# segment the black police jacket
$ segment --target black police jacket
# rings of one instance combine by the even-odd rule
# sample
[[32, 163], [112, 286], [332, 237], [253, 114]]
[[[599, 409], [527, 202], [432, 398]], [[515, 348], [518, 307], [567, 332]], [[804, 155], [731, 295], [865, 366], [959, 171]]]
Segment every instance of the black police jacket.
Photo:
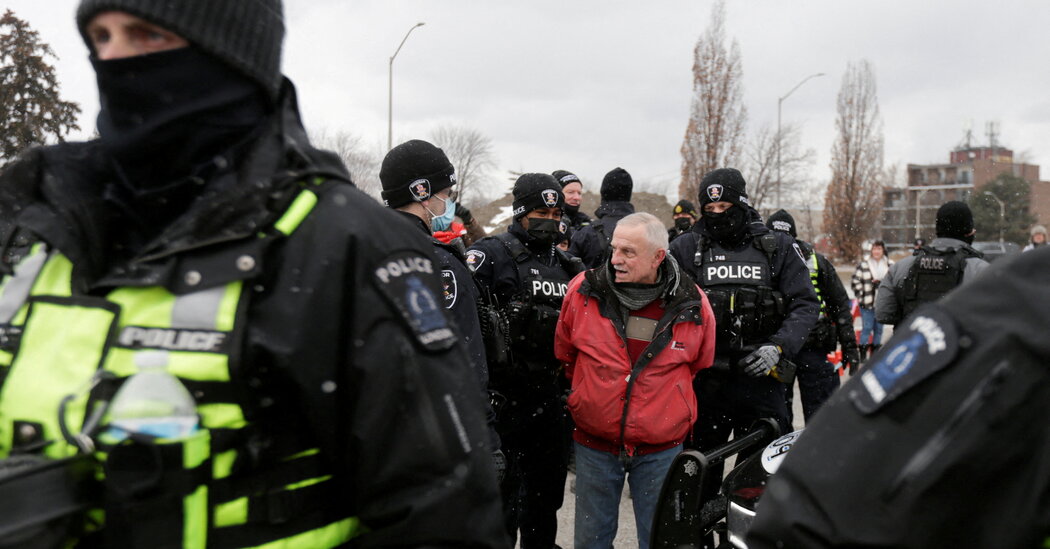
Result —
[[[508, 315], [511, 326], [513, 365], [512, 371], [491, 371], [493, 388], [525, 406], [557, 398], [561, 391], [559, 385], [562, 379], [558, 371], [560, 366], [554, 355], [553, 330], [568, 283], [582, 268], [578, 261], [550, 245], [540, 248], [520, 224], [515, 222], [508, 229], [507, 233], [479, 240], [467, 251], [467, 262], [472, 268], [479, 284], [490, 291], [500, 306]], [[516, 241], [521, 247], [521, 257], [516, 257], [511, 247], [500, 239], [509, 237], [511, 246]], [[514, 324], [522, 318], [531, 323], [523, 331]], [[521, 304], [526, 309], [534, 306], [538, 311], [518, 310]], [[519, 341], [523, 337], [529, 341]]]
[[569, 253], [581, 259], [584, 265], [589, 269], [598, 267], [603, 259], [608, 248], [616, 225], [620, 219], [635, 212], [634, 206], [630, 202], [616, 201], [608, 201], [602, 203], [595, 212], [597, 219], [574, 233], [570, 243]]
[[587, 214], [581, 211], [577, 210], [574, 214], [567, 211], [564, 212], [562, 219], [571, 230], [575, 232], [592, 223], [592, 219]]
[[[502, 523], [499, 495], [487, 440], [482, 401], [464, 349], [449, 331], [433, 330], [424, 333], [403, 293], [408, 280], [440, 297], [442, 285], [433, 267], [431, 246], [413, 227], [353, 186], [337, 156], [311, 148], [302, 126], [292, 85], [286, 79], [281, 105], [239, 163], [208, 181], [202, 197], [127, 264], [108, 262], [107, 240], [127, 227], [115, 226], [98, 193], [106, 170], [98, 142], [64, 144], [30, 151], [0, 175], [0, 214], [66, 255], [74, 265], [73, 295], [103, 295], [115, 287], [161, 285], [178, 294], [244, 279], [247, 327], [230, 371], [261, 434], [272, 433], [277, 447], [281, 436], [311, 437], [329, 459], [333, 476], [345, 488], [337, 504], [357, 516], [369, 532], [354, 540], [354, 547], [425, 546], [509, 547]], [[290, 236], [280, 236], [270, 228], [306, 186], [316, 194], [318, 202]], [[257, 259], [251, 267], [236, 260], [246, 254]]]
[[[786, 233], [772, 232], [758, 219], [757, 213], [752, 211], [752, 222], [747, 226], [748, 234], [736, 249], [740, 250], [754, 246], [754, 239], [771, 234], [775, 239], [775, 249], [768, 261], [773, 289], [779, 292], [784, 298], [784, 318], [779, 328], [769, 337], [769, 341], [780, 346], [788, 357], [796, 354], [801, 348], [817, 319], [819, 304], [800, 250], [794, 240]], [[707, 290], [695, 259], [701, 236], [707, 234], [702, 219], [688, 232], [675, 239], [670, 245], [670, 251], [684, 271], [688, 273], [701, 288]], [[714, 310], [717, 318], [721, 311]]]
[[[810, 272], [812, 281], [812, 258], [814, 254], [817, 259], [816, 283], [819, 288], [818, 297], [821, 303], [821, 312], [820, 317], [804, 346], [827, 352], [833, 351], [837, 344], [841, 344], [844, 350], [855, 348], [857, 344], [853, 321], [850, 299], [847, 292], [832, 263], [822, 254], [815, 252], [810, 244], [802, 241], [797, 241], [803, 252], [807, 268]], [[830, 334], [817, 334], [823, 324], [830, 330]]]
[[1050, 248], [992, 265], [986, 273], [936, 303], [920, 307], [856, 376], [839, 389], [815, 416], [767, 485], [747, 542], [752, 549], [781, 547], [950, 548], [1044, 547], [1050, 536], [1050, 432], [1045, 423], [1050, 414], [1050, 347], [1046, 306], [1050, 301]]

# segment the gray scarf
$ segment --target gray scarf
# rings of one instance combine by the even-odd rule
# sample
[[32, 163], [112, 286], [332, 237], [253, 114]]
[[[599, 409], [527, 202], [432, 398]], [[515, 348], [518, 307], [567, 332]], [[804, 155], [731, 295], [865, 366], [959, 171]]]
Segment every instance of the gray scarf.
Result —
[[667, 297], [674, 294], [677, 289], [680, 277], [679, 267], [675, 259], [669, 253], [659, 267], [657, 281], [653, 284], [615, 283], [612, 267], [607, 264], [606, 269], [612, 289], [621, 306], [629, 311], [636, 311], [646, 306], [660, 297]]

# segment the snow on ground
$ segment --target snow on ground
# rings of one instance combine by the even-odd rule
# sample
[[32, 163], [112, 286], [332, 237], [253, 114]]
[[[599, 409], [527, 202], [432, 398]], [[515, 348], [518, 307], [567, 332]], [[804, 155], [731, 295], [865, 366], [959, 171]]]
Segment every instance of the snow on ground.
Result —
[[490, 224], [484, 227], [485, 232], [490, 235], [504, 232], [512, 217], [512, 206], [507, 206], [500, 209], [498, 213], [490, 220]]

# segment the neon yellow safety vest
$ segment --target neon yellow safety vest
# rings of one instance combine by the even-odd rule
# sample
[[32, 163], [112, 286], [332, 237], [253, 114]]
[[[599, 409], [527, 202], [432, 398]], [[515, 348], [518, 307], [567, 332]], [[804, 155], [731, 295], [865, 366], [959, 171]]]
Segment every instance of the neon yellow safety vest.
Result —
[[819, 272], [819, 266], [816, 254], [815, 252], [810, 254], [810, 260], [807, 266], [809, 268], [810, 278], [820, 305], [819, 317], [826, 317], [825, 303], [822, 296], [818, 278]]
[[[163, 545], [192, 549], [208, 547], [333, 548], [354, 537], [360, 530], [357, 518], [333, 515], [335, 490], [316, 448], [293, 448], [262, 466], [252, 463], [247, 441], [253, 430], [236, 395], [243, 385], [231, 383], [231, 373], [238, 371], [236, 345], [245, 329], [246, 292], [243, 280], [177, 296], [162, 287], [121, 287], [102, 297], [71, 295], [72, 263], [64, 256], [38, 243], [0, 288], [0, 457], [12, 451], [39, 448], [45, 456], [56, 459], [71, 456], [84, 449], [93, 450], [101, 465], [99, 474], [104, 486], [105, 538], [123, 546]], [[107, 447], [85, 436], [64, 438], [58, 412], [62, 402], [64, 424], [74, 433], [93, 420], [121, 382], [144, 367], [161, 367], [179, 379], [196, 399], [201, 428], [183, 440], [133, 438]], [[317, 194], [305, 189], [275, 225], [274, 235], [291, 235], [317, 202]], [[237, 259], [247, 272], [256, 260], [247, 254]]]

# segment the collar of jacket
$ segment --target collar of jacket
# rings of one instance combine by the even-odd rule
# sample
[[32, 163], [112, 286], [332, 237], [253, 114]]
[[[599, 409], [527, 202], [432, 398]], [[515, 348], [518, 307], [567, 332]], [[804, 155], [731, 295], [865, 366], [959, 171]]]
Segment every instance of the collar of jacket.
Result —
[[446, 250], [462, 261], [465, 261], [465, 255], [457, 248], [451, 244], [443, 242], [434, 237], [426, 223], [417, 215], [407, 212], [399, 210], [393, 210], [397, 213], [405, 217], [408, 222], [427, 235], [428, 239], [434, 246], [442, 248]]
[[599, 218], [603, 218], [607, 216], [621, 218], [636, 212], [632, 203], [625, 201], [606, 201], [601, 203], [599, 207], [595, 211], [595, 216]]
[[[602, 315], [607, 318], [623, 320], [620, 316], [618, 302], [612, 289], [612, 279], [610, 275], [610, 263], [606, 262], [600, 267], [586, 271], [585, 278], [578, 290], [581, 294], [595, 299], [599, 302]], [[697, 287], [688, 276], [683, 276], [680, 267], [677, 271], [677, 280], [672, 282], [662, 298], [665, 302], [665, 309], [668, 313], [677, 314], [688, 307], [699, 306], [701, 299]], [[669, 272], [669, 262], [676, 261], [669, 253], [661, 266], [666, 276], [671, 276]], [[696, 318], [699, 322], [699, 308], [696, 313]]]
[[979, 252], [962, 240], [946, 237], [938, 237], [929, 243], [929, 247], [939, 250], [945, 251], [955, 249], [960, 249], [966, 252], [979, 257]]
[[[130, 262], [129, 269], [108, 264], [106, 231], [99, 219], [107, 218], [99, 193], [107, 173], [104, 160], [99, 160], [99, 142], [71, 143], [35, 149], [18, 163], [26, 165], [0, 178], [0, 214], [15, 219], [15, 223], [32, 231], [66, 255], [77, 266], [73, 277], [85, 287], [77, 288], [84, 292], [115, 269], [141, 273], [141, 278], [158, 281], [165, 277], [151, 270], [172, 268], [167, 257], [241, 240], [254, 239], [280, 217], [298, 194], [299, 183], [318, 178], [351, 181], [336, 154], [312, 148], [301, 124], [294, 85], [285, 78], [279, 108], [264, 123], [264, 129], [235, 169], [225, 171], [207, 184], [199, 199]], [[117, 273], [117, 278], [125, 278], [125, 273]]]

